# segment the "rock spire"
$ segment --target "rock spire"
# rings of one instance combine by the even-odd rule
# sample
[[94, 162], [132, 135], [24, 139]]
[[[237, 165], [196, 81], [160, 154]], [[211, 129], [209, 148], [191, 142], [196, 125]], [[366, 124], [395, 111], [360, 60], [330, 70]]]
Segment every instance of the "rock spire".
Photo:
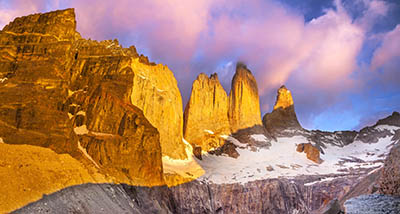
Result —
[[261, 119], [260, 107], [258, 89], [256, 80], [249, 69], [242, 63], [238, 63], [236, 67], [236, 72], [232, 80], [232, 84], [231, 89], [229, 96], [229, 104], [228, 115], [231, 127], [232, 132], [262, 124]]

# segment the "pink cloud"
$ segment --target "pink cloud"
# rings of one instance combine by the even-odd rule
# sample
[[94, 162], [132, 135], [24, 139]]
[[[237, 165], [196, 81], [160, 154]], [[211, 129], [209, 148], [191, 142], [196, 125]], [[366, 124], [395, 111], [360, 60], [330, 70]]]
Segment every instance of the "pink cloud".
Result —
[[[115, 2], [106, 0], [98, 1], [83, 1], [73, 0], [69, 4], [77, 9], [78, 21], [78, 29], [84, 35], [98, 39], [105, 39], [113, 31], [111, 34], [118, 35], [118, 33], [127, 33], [134, 37], [138, 37], [141, 41], [145, 42], [147, 47], [151, 54], [168, 61], [179, 59], [189, 62], [191, 57], [196, 50], [197, 46], [197, 42], [202, 33], [207, 27], [207, 23], [209, 15], [209, 11], [212, 4], [212, 0], [190, 1], [166, 0], [143, 1], [135, 0], [120, 0], [117, 5]], [[91, 6], [96, 4], [96, 7]]]
[[[239, 50], [241, 59], [249, 64], [258, 78], [261, 95], [267, 94], [286, 82], [293, 73], [298, 73], [301, 84], [336, 92], [338, 88], [345, 89], [344, 84], [351, 85], [351, 81], [348, 77], [357, 67], [356, 59], [364, 40], [365, 29], [353, 22], [341, 5], [340, 1], [336, 1], [337, 10], [328, 10], [324, 15], [313, 20], [309, 23], [305, 23], [301, 15], [293, 14], [280, 4], [269, 3], [262, 6], [256, 4], [249, 6], [252, 13], [252, 17], [244, 19], [240, 17], [235, 17], [225, 14], [213, 21], [213, 36], [210, 40], [207, 55], [212, 58], [227, 53]], [[258, 16], [258, 8], [268, 11], [267, 15]]]
[[[204, 0], [190, 1], [168, 0], [151, 0], [147, 1], [129, 0], [110, 1], [106, 0], [61, 0], [57, 1], [33, 0], [26, 1], [16, 0], [8, 9], [0, 9], [0, 25], [10, 21], [14, 17], [45, 10], [46, 8], [75, 7], [77, 16], [78, 29], [84, 37], [98, 40], [119, 38], [141, 47], [151, 56], [151, 60], [166, 64], [172, 68], [184, 94], [189, 94], [194, 76], [201, 72], [217, 71], [221, 61], [225, 63], [240, 60], [245, 62], [257, 78], [263, 110], [267, 111], [274, 100], [276, 88], [283, 84], [291, 83], [300, 95], [303, 103], [321, 109], [339, 100], [338, 96], [341, 92], [356, 90], [361, 84], [350, 77], [353, 72], [359, 69], [357, 59], [368, 33], [378, 17], [385, 15], [389, 6], [382, 0], [360, 0], [367, 8], [362, 15], [354, 20], [343, 7], [340, 0], [335, 1], [336, 9], [329, 9], [321, 16], [309, 22], [305, 22], [303, 15], [292, 10], [275, 0], [256, 0], [252, 1], [238, 0]], [[381, 46], [375, 53], [370, 67], [374, 70], [399, 55], [400, 25], [395, 30], [385, 35]], [[307, 100], [308, 93], [317, 91], [324, 101]], [[226, 78], [233, 75], [234, 69], [230, 65], [223, 71]], [[0, 8], [4, 8], [0, 2]]]
[[371, 63], [371, 70], [375, 70], [381, 67], [390, 61], [397, 57], [400, 57], [400, 25], [397, 25], [393, 30], [385, 34], [383, 38], [382, 45], [374, 52], [373, 57]]

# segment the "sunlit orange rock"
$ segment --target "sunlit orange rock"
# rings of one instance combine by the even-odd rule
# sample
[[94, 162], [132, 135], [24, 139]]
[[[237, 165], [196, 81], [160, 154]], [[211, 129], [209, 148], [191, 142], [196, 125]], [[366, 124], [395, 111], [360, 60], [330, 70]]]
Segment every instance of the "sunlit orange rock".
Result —
[[279, 108], [283, 108], [284, 109], [289, 107], [293, 105], [294, 104], [291, 92], [284, 86], [282, 86], [278, 89], [278, 93], [276, 103], [274, 106], [274, 110]]
[[232, 84], [231, 89], [229, 96], [229, 104], [228, 115], [231, 127], [232, 132], [262, 124], [261, 119], [260, 106], [259, 99], [258, 88], [256, 80], [249, 69], [243, 63], [238, 63], [236, 67], [236, 72], [232, 80]]
[[[181, 98], [173, 74], [164, 66], [150, 63], [147, 58], [138, 54], [134, 47], [122, 48], [115, 39], [101, 42], [82, 39], [76, 30], [75, 14], [73, 9], [63, 10], [17, 18], [0, 31], [0, 136], [5, 144], [27, 144], [49, 148], [59, 154], [67, 154], [79, 161], [86, 167], [92, 168], [108, 177], [114, 182], [122, 182], [134, 185], [144, 185], [148, 186], [165, 184], [162, 173], [162, 147], [160, 143], [160, 132], [167, 133], [164, 137], [166, 155], [178, 158], [185, 158], [186, 154], [182, 140], [182, 113]], [[143, 112], [153, 119], [149, 121]], [[159, 117], [163, 120], [153, 120]], [[155, 125], [161, 127], [158, 131]], [[164, 115], [168, 120], [160, 116]]]
[[69, 186], [78, 185], [84, 183], [99, 183], [112, 182], [112, 180], [99, 173], [95, 172], [95, 169], [86, 166], [81, 162], [72, 157], [68, 154], [58, 154], [50, 149], [36, 146], [26, 145], [11, 145], [4, 143], [0, 143], [0, 183], [2, 186], [0, 189], [0, 213], [8, 213], [29, 203], [43, 198], [43, 194], [50, 194], [60, 190]]
[[228, 98], [226, 93], [219, 81], [217, 74], [214, 74], [209, 77], [202, 72], [193, 83], [192, 88], [191, 95], [187, 105], [186, 104], [184, 115], [184, 136], [187, 141], [197, 146], [200, 146], [203, 151], [208, 151], [214, 148], [216, 148], [222, 145], [225, 139], [221, 135], [230, 135], [230, 126], [228, 118]]
[[301, 153], [302, 152], [306, 153], [308, 159], [316, 163], [321, 163], [320, 154], [320, 153], [319, 149], [314, 146], [310, 143], [302, 143], [297, 145], [296, 151]]

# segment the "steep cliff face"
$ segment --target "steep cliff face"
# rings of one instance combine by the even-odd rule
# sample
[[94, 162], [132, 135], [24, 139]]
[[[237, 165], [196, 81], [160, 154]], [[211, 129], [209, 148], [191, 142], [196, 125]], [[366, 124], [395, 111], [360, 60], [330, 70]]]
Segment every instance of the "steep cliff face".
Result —
[[231, 127], [232, 132], [235, 132], [239, 130], [249, 128], [258, 125], [262, 125], [261, 118], [259, 99], [257, 83], [254, 77], [249, 69], [242, 63], [238, 63], [236, 68], [236, 72], [232, 80], [232, 84], [231, 89], [229, 96], [229, 104], [228, 115]]
[[[384, 167], [382, 169], [380, 179], [377, 181], [379, 185], [379, 192], [383, 194], [393, 195], [398, 196], [400, 196], [400, 131], [399, 129], [393, 139], [397, 141], [397, 144], [392, 148], [388, 157], [385, 161]], [[400, 120], [396, 121], [399, 122]]]
[[178, 159], [183, 159], [187, 158], [185, 151], [185, 146], [182, 140], [183, 136], [183, 119], [182, 100], [180, 92], [177, 85], [177, 82], [172, 72], [168, 67], [160, 64], [154, 66], [142, 63], [137, 59], [131, 61], [130, 67], [135, 72], [135, 77], [133, 80], [133, 84], [130, 97], [132, 104], [142, 109], [145, 116], [153, 126], [155, 126], [160, 133], [160, 139], [163, 155]]
[[293, 99], [290, 91], [284, 86], [283, 86], [278, 89], [277, 94], [276, 102], [274, 108], [274, 110], [270, 113], [265, 114], [263, 118], [263, 124], [268, 131], [275, 136], [282, 135], [284, 131], [291, 129], [297, 130], [301, 130], [302, 128], [300, 124], [297, 119], [296, 113], [295, 112]]
[[[66, 114], [60, 108], [67, 95], [69, 73], [64, 71], [71, 58], [70, 50], [75, 40], [75, 23], [73, 10], [54, 12], [42, 15], [38, 14], [17, 19], [5, 27], [0, 33], [0, 80], [0, 95], [2, 99], [0, 106], [0, 135], [5, 143], [16, 144], [30, 144], [39, 146], [48, 147], [59, 153], [71, 153], [77, 150], [77, 138], [73, 131], [72, 123]], [[54, 23], [49, 27], [47, 23]]]
[[143, 111], [144, 115], [159, 132], [162, 151], [162, 155], [177, 159], [184, 159], [187, 157], [182, 139], [183, 135], [183, 122], [182, 99], [175, 79], [172, 72], [164, 65], [149, 63], [147, 58], [143, 56], [139, 56], [134, 47], [126, 48], [122, 48], [116, 40], [99, 42], [87, 40], [80, 40], [74, 43], [73, 52], [75, 59], [72, 64], [70, 70], [72, 71], [71, 86], [71, 91], [88, 90], [85, 88], [96, 88], [99, 82], [106, 82], [108, 87], [113, 89], [118, 97], [122, 99], [124, 102], [133, 104]]
[[193, 83], [191, 95], [187, 105], [186, 104], [184, 115], [184, 136], [187, 141], [198, 146], [200, 146], [203, 151], [208, 151], [214, 148], [221, 146], [225, 140], [221, 135], [230, 135], [230, 126], [228, 118], [228, 99], [225, 91], [219, 81], [217, 74], [214, 74], [209, 77], [202, 72]]
[[83, 147], [93, 162], [109, 175], [115, 177], [117, 182], [139, 185], [160, 185], [164, 184], [162, 176], [161, 149], [159, 141], [159, 132], [149, 122], [143, 115], [142, 111], [129, 103], [124, 103], [109, 89], [100, 85], [97, 89], [92, 92], [90, 96], [85, 99], [83, 103], [75, 102], [79, 104], [81, 110], [74, 114], [72, 118], [75, 122], [76, 127], [75, 131], [79, 138], [79, 146]]
[[[182, 141], [182, 115], [181, 98], [171, 71], [164, 66], [149, 63], [146, 57], [138, 55], [134, 47], [122, 48], [117, 41], [104, 41], [100, 42], [82, 39], [75, 30], [76, 25], [74, 9], [43, 13], [15, 19], [0, 32], [0, 140], [7, 144], [27, 144], [49, 148], [57, 153], [68, 154], [87, 168], [90, 175], [101, 174], [108, 179], [100, 181], [122, 182], [134, 185], [160, 185], [165, 183], [162, 174], [162, 147], [165, 154], [177, 158], [185, 158], [186, 154]], [[51, 189], [53, 191], [66, 187], [72, 183], [66, 182]], [[97, 180], [77, 179], [76, 184], [83, 182], [95, 182]], [[158, 132], [155, 125], [159, 126], [163, 135]], [[163, 139], [164, 148], [160, 143], [160, 135]], [[148, 121], [144, 113], [153, 119]], [[42, 193], [49, 193], [46, 189], [42, 189]], [[138, 104], [139, 108], [132, 104]]]

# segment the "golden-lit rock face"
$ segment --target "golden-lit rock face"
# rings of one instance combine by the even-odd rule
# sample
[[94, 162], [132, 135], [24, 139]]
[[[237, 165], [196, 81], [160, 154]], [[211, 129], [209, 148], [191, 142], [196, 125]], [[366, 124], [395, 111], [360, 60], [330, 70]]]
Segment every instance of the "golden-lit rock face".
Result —
[[275, 102], [274, 110], [270, 113], [266, 113], [263, 118], [263, 124], [267, 131], [273, 135], [278, 136], [286, 130], [290, 129], [301, 130], [302, 128], [297, 118], [295, 111], [293, 100], [291, 93], [285, 86], [281, 86], [277, 92], [276, 104]]
[[0, 32], [0, 138], [7, 144], [26, 144], [48, 148], [59, 154], [69, 154], [73, 158], [80, 161], [84, 167], [91, 168], [94, 173], [100, 173], [108, 177], [114, 182], [151, 186], [164, 184], [162, 162], [162, 153], [175, 158], [185, 158], [186, 154], [182, 140], [182, 114], [181, 97], [172, 73], [167, 67], [150, 63], [146, 57], [138, 55], [134, 47], [122, 48], [116, 40], [100, 42], [82, 39], [76, 31], [75, 15], [73, 9], [44, 13], [15, 19]]
[[84, 183], [99, 183], [110, 182], [111, 180], [103, 175], [95, 172], [77, 160], [73, 158], [68, 154], [58, 154], [47, 148], [28, 145], [9, 145], [4, 143], [0, 143], [0, 183], [2, 186], [0, 189], [0, 213], [8, 213], [29, 203], [38, 200], [43, 197], [43, 194], [49, 194], [70, 186], [77, 185]]
[[238, 63], [236, 68], [236, 72], [233, 78], [232, 83], [231, 89], [229, 97], [229, 106], [228, 115], [231, 127], [232, 132], [235, 132], [241, 129], [252, 127], [256, 125], [262, 125], [261, 118], [259, 99], [257, 83], [254, 77], [244, 64]]
[[288, 90], [285, 86], [281, 86], [283, 87], [279, 88], [276, 102], [274, 108], [274, 110], [280, 108], [284, 108], [284, 109], [293, 105], [293, 99], [290, 90]]
[[183, 121], [182, 98], [175, 77], [168, 67], [160, 64], [151, 66], [147, 64], [141, 63], [136, 59], [131, 62], [130, 67], [134, 72], [133, 85], [131, 89], [130, 99], [132, 104], [142, 109], [145, 116], [153, 126], [155, 126], [160, 133], [160, 138], [162, 150], [162, 155], [177, 159], [183, 159], [187, 158], [184, 145], [182, 141], [183, 133]]
[[302, 152], [306, 153], [307, 158], [312, 161], [316, 163], [321, 163], [320, 154], [320, 152], [318, 148], [314, 146], [310, 143], [303, 143], [298, 145], [297, 146], [296, 151], [301, 153]]
[[222, 135], [230, 135], [230, 126], [228, 118], [228, 98], [226, 93], [219, 81], [217, 74], [214, 74], [209, 77], [202, 72], [193, 83], [190, 99], [185, 107], [184, 120], [184, 137], [190, 143], [201, 147], [204, 152], [221, 146], [224, 142], [224, 138], [220, 137]]

